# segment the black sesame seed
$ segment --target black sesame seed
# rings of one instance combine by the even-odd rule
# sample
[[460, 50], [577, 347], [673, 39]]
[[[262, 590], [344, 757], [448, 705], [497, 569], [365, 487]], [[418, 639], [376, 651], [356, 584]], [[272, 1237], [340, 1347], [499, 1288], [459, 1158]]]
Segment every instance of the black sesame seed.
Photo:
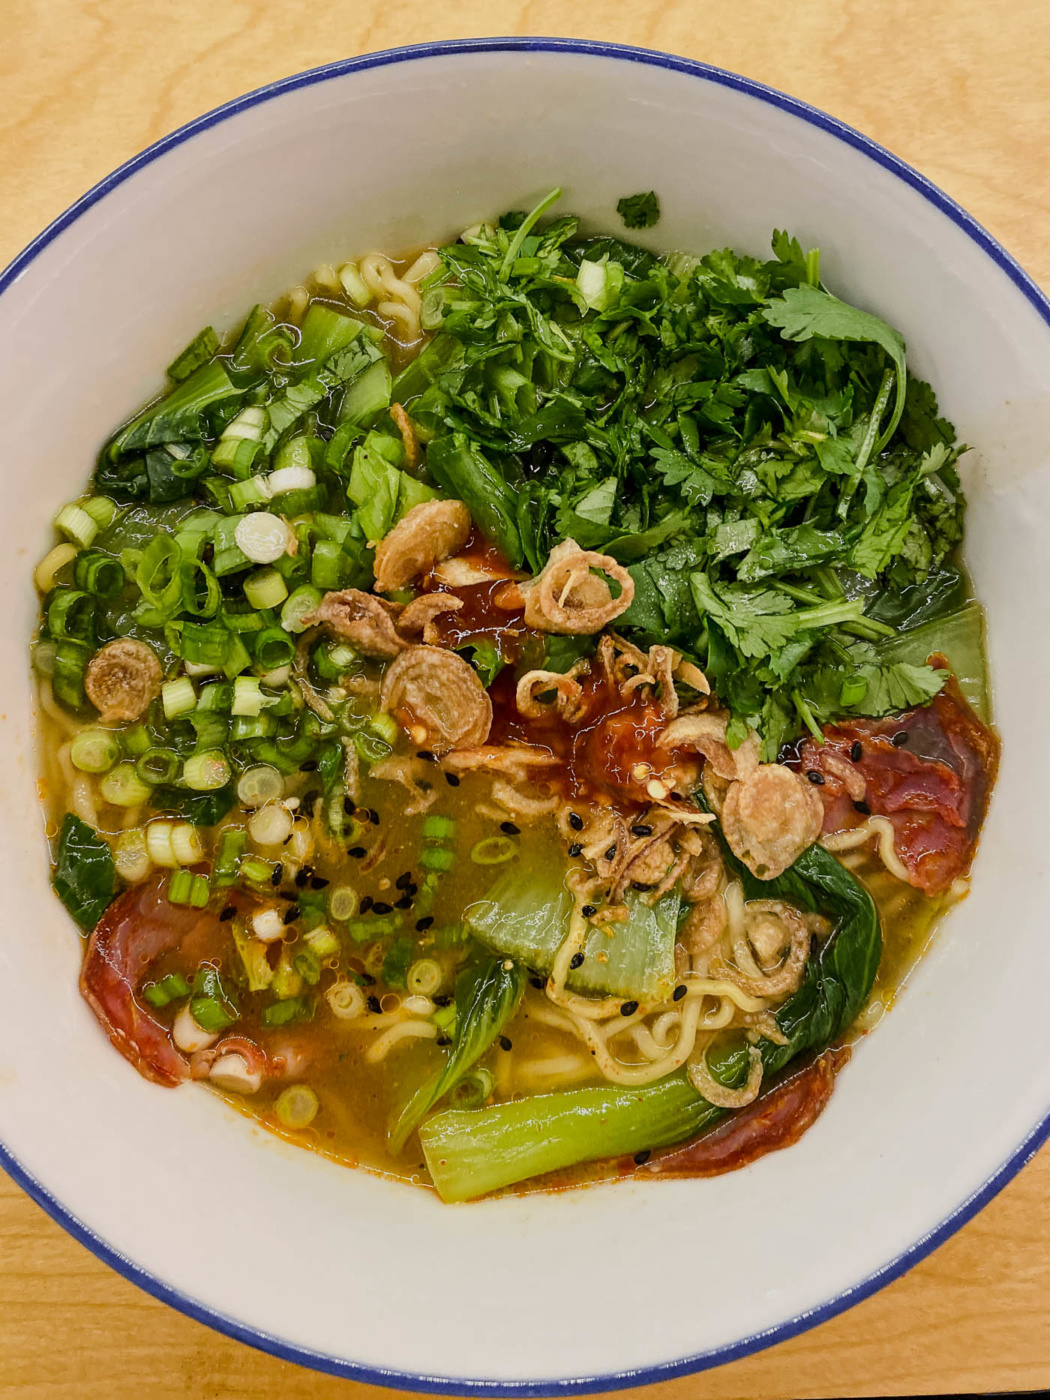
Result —
[[458, 775], [452, 773], [446, 772], [445, 775], [446, 782], [453, 787], [458, 787], [460, 784], [460, 779]]
[[584, 954], [581, 952], [577, 952], [572, 958], [569, 965], [571, 970], [575, 970], [582, 966], [584, 959]]
[[891, 739], [891, 743], [896, 747], [902, 747], [906, 745], [909, 737], [907, 732], [902, 730], [894, 734]]
[[854, 809], [858, 812], [866, 816], [871, 815], [871, 809], [867, 802], [862, 800], [858, 800], [853, 802]]
[[451, 1037], [446, 1034], [441, 1034], [436, 1037], [435, 1044], [442, 1047], [452, 1044]]
[[372, 908], [374, 913], [378, 915], [385, 915], [391, 913], [393, 906], [387, 902], [381, 901], [374, 901]]
[[505, 834], [509, 836], [514, 836], [520, 834], [520, 829], [517, 825], [510, 821], [505, 821], [500, 824], [500, 830]]
[[571, 857], [577, 857], [582, 854], [583, 846], [579, 843], [574, 843], [568, 847], [568, 855]]
[[396, 879], [395, 884], [396, 888], [403, 891], [411, 884], [411, 871], [405, 871]]
[[532, 976], [529, 980], [530, 984], [534, 989], [542, 991], [545, 987], [545, 983], [543, 979], [537, 976]]
[[368, 1010], [374, 1014], [379, 1014], [381, 1010], [380, 1002], [378, 997], [374, 995], [370, 995], [367, 999], [367, 1003]]
[[859, 741], [855, 741], [850, 748], [850, 758], [853, 763], [859, 763], [863, 756], [863, 747]]
[[646, 824], [639, 823], [634, 825], [630, 828], [632, 834], [638, 837], [649, 837], [652, 833], [652, 827]]
[[220, 912], [220, 921], [227, 921], [233, 918], [236, 911], [234, 906], [228, 905]]
[[822, 786], [825, 784], [825, 778], [819, 771], [812, 769], [806, 773], [807, 778], [813, 785]]
[[442, 1008], [446, 1007], [452, 1004], [453, 997], [449, 994], [437, 994], [432, 999], [435, 1006]]
[[373, 904], [373, 896], [367, 894], [362, 897], [359, 908], [361, 913], [364, 913], [371, 909]]
[[639, 1003], [634, 1000], [622, 1003], [620, 1010], [622, 1016], [630, 1016], [636, 1013], [639, 1007]]
[[591, 918], [597, 911], [597, 907], [592, 904], [587, 904], [582, 907], [581, 912], [585, 918]]
[[326, 878], [315, 875], [311, 877], [310, 883], [313, 890], [321, 890], [327, 887], [331, 882]]
[[419, 891], [419, 885], [413, 882], [408, 885], [405, 892], [414, 899]]
[[651, 1156], [651, 1149], [644, 1149], [634, 1154], [634, 1161], [636, 1165], [641, 1166], [648, 1162]]
[[353, 801], [350, 797], [344, 797], [343, 807], [346, 815], [353, 816], [355, 812], [355, 805]]
[[283, 878], [282, 866], [277, 866], [272, 872], [270, 880], [271, 885], [275, 888], [279, 887]]
[[685, 985], [679, 985], [674, 990], [672, 996], [672, 1000], [676, 1002], [682, 999], [687, 994], [687, 989]]
[[355, 859], [362, 859], [366, 854], [366, 849], [362, 846], [356, 846], [348, 850], [348, 856]]
[[569, 825], [576, 831], [582, 830], [584, 823], [583, 819], [577, 812], [571, 812], [568, 817]]
[[311, 772], [316, 770], [318, 766], [317, 761], [313, 759], [307, 759], [300, 764], [300, 771], [305, 772]]
[[417, 757], [427, 762], [436, 762], [436, 756], [432, 751], [424, 749], [417, 750]]
[[501, 1035], [499, 1041], [501, 1048], [505, 1051], [510, 1051], [512, 1048], [512, 1043], [509, 1037], [505, 1035]]
[[428, 915], [420, 918], [416, 922], [416, 930], [422, 932], [427, 930], [433, 925], [435, 920], [433, 916]]
[[607, 861], [611, 861], [615, 858], [617, 850], [616, 842], [614, 843], [605, 851], [605, 858]]
[[396, 901], [394, 907], [398, 909], [406, 910], [411, 907], [413, 900], [411, 894], [405, 893], [401, 898]]
[[364, 971], [356, 975], [362, 986], [375, 986], [376, 978], [372, 975]]
[[283, 919], [284, 924], [288, 925], [294, 922], [300, 916], [300, 909], [298, 903], [292, 903], [285, 912]]
[[380, 823], [380, 818], [378, 812], [374, 809], [368, 809], [368, 817], [372, 825], [378, 826]]
[[300, 811], [308, 818], [312, 817], [317, 803], [320, 797], [320, 793], [315, 789], [311, 789], [303, 795], [300, 801]]
[[297, 872], [294, 882], [297, 887], [301, 889], [305, 887], [308, 882], [310, 875], [309, 870], [304, 868]]

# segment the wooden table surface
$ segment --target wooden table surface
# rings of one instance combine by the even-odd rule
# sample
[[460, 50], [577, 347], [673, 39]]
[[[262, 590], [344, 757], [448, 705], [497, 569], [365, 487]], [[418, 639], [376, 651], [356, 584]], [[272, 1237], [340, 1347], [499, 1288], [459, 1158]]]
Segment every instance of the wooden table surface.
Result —
[[[1050, 4], [1045, 0], [634, 0], [295, 0], [5, 0], [0, 7], [0, 266], [92, 183], [153, 140], [228, 98], [289, 73], [357, 53], [428, 39], [505, 34], [567, 35], [630, 42], [700, 58], [771, 84], [826, 109], [874, 137], [923, 171], [970, 210], [1044, 286], [1050, 286], [1047, 134], [1050, 130]], [[980, 1216], [911, 1273], [845, 1315], [778, 1347], [710, 1372], [649, 1389], [652, 1400], [911, 1394], [1050, 1388], [1050, 1146]], [[156, 1302], [100, 1264], [4, 1178], [0, 1182], [0, 1397], [107, 1400], [117, 1391], [147, 1400], [278, 1397], [286, 1400], [368, 1400], [380, 1390], [310, 1373], [227, 1340]]]

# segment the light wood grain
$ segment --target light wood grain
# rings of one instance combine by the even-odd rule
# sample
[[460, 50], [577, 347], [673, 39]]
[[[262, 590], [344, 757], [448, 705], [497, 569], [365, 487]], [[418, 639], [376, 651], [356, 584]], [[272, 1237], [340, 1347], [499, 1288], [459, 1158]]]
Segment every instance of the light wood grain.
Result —
[[[0, 18], [0, 265], [96, 180], [154, 139], [221, 102], [277, 77], [351, 54], [427, 39], [497, 34], [559, 34], [637, 43], [697, 57], [769, 83], [830, 110], [913, 163], [967, 207], [1043, 284], [1050, 284], [1046, 135], [1050, 128], [1050, 5], [1041, 0], [571, 0], [292, 0], [2, 0]], [[786, 1344], [711, 1372], [650, 1388], [653, 1400], [895, 1395], [1050, 1387], [1050, 1149], [1046, 1150], [979, 1217], [914, 1271], [856, 1309]], [[155, 1302], [98, 1263], [4, 1178], [0, 1183], [0, 1397], [9, 1400], [109, 1400], [117, 1392], [149, 1400], [330, 1400], [367, 1400], [380, 1391], [302, 1371], [220, 1337]]]

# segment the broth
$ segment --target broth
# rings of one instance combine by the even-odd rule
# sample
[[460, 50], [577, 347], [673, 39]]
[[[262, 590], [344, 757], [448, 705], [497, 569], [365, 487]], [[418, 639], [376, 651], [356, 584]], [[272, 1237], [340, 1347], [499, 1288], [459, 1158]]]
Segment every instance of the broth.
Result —
[[[550, 670], [550, 643], [518, 585], [536, 586], [471, 523], [452, 552], [455, 577], [440, 557], [386, 598], [323, 581], [315, 560], [343, 550], [364, 580], [374, 567], [365, 516], [382, 494], [382, 473], [356, 497], [346, 471], [319, 496], [315, 481], [345, 426], [342, 385], [320, 401], [294, 459], [287, 549], [256, 575], [279, 573], [273, 602], [248, 600], [263, 617], [253, 623], [228, 575], [199, 582], [181, 622], [143, 620], [142, 561], [158, 540], [193, 536], [204, 498], [127, 506], [100, 529], [95, 549], [123, 562], [129, 581], [98, 603], [101, 636], [147, 640], [171, 685], [214, 584], [239, 640], [261, 630], [286, 661], [223, 677], [223, 664], [191, 666], [189, 710], [179, 712], [168, 689], [135, 719], [87, 718], [92, 707], [56, 701], [56, 661], [38, 665], [41, 795], [54, 862], [70, 812], [104, 838], [131, 893], [155, 887], [202, 911], [184, 915], [188, 932], [128, 974], [138, 1006], [174, 1036], [191, 1073], [268, 1129], [341, 1162], [424, 1186], [432, 1184], [417, 1127], [396, 1152], [389, 1137], [400, 1112], [455, 1056], [466, 1016], [455, 997], [481, 958], [522, 983], [509, 1017], [436, 1101], [455, 1107], [512, 1104], [537, 1095], [611, 1084], [648, 1086], [700, 1060], [711, 1105], [732, 1110], [753, 1100], [756, 1045], [787, 1043], [776, 1019], [833, 927], [819, 906], [749, 897], [735, 844], [720, 845], [708, 824], [760, 765], [755, 747], [728, 745], [725, 717], [684, 652], [652, 643], [647, 654], [609, 629]], [[375, 296], [363, 310], [329, 267], [274, 304], [266, 332], [286, 348], [267, 370], [283, 392], [296, 336], [315, 308], [365, 323], [395, 375], [410, 366], [427, 341], [414, 272], [437, 258], [431, 249], [399, 260], [363, 259]], [[839, 1045], [871, 1030], [892, 1004], [946, 909], [966, 892], [964, 877], [932, 895], [890, 873], [869, 839], [838, 858], [872, 896], [882, 921], [882, 960], [862, 1009], [832, 1040]], [[473, 678], [446, 669], [433, 701], [482, 674], [490, 717], [483, 744], [434, 744], [417, 700], [387, 704], [386, 675], [411, 651], [454, 656]], [[552, 888], [569, 932], [531, 962], [477, 913], [492, 902], [527, 904]], [[396, 491], [417, 493], [422, 507], [436, 495], [412, 470], [433, 429], [396, 413], [387, 388], [387, 454], [404, 444]], [[355, 593], [388, 651], [348, 643], [321, 600]], [[203, 748], [226, 764], [224, 788], [238, 793], [215, 817], [207, 785], [187, 793], [186, 760]], [[190, 856], [156, 857], [148, 832], [159, 810], [190, 819]], [[206, 1011], [220, 1029], [196, 1046], [179, 1041], [179, 1020], [202, 995], [202, 969], [219, 978]], [[720, 740], [668, 745], [662, 736], [681, 709], [721, 725]], [[797, 773], [767, 762], [809, 812], [836, 771]], [[533, 1177], [544, 1188], [602, 1179], [624, 1169], [612, 1158]], [[309, 551], [316, 603], [284, 620], [298, 550]], [[72, 741], [105, 731], [120, 754], [100, 767], [73, 763]], [[564, 601], [620, 566], [592, 551], [561, 590]], [[149, 760], [170, 771], [127, 800], [110, 781], [112, 766], [141, 774]], [[622, 930], [663, 943], [624, 983]], [[437, 610], [411, 637], [400, 634], [400, 607], [430, 595]], [[193, 543], [203, 581], [223, 551], [216, 523], [208, 520], [206, 544]], [[316, 1105], [296, 1126], [286, 1109], [289, 1084], [308, 1085]], [[225, 1043], [241, 1080], [209, 1079]], [[849, 779], [849, 825], [872, 813]], [[251, 462], [212, 492], [251, 488]], [[94, 999], [96, 1014], [129, 1059], [128, 1044]], [[982, 752], [986, 785], [994, 778], [993, 739]], [[643, 870], [650, 840], [664, 866]], [[760, 917], [776, 945], [760, 953]], [[236, 367], [241, 345], [224, 349], [222, 363]], [[264, 770], [258, 799], [244, 775]], [[69, 563], [54, 578], [56, 592], [69, 585]], [[245, 520], [265, 498], [243, 497]], [[541, 676], [522, 702], [522, 676]], [[258, 1054], [267, 1066], [244, 1088]]]

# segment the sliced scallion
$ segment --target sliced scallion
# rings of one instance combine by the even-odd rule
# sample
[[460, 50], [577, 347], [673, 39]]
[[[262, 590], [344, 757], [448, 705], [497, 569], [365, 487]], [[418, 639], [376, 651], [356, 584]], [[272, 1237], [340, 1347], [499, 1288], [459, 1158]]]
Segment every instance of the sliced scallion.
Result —
[[318, 609], [322, 599], [319, 589], [310, 585], [299, 585], [284, 602], [281, 612], [281, 625], [286, 631], [299, 634], [308, 626], [302, 619]]
[[170, 721], [195, 709], [197, 702], [196, 692], [191, 680], [184, 676], [164, 683], [161, 688], [161, 698], [165, 718]]
[[273, 568], [265, 568], [255, 572], [244, 580], [243, 589], [248, 602], [256, 609], [273, 608], [280, 606], [288, 596], [287, 586], [281, 574]]
[[[235, 529], [234, 538], [237, 546], [250, 561], [262, 564], [272, 564], [286, 552], [289, 538], [286, 525], [280, 517], [269, 512], [260, 511], [241, 518]], [[273, 605], [260, 603], [254, 606], [268, 606]]]
[[232, 697], [231, 713], [235, 716], [255, 717], [261, 714], [264, 699], [258, 679], [246, 676], [238, 676], [234, 682]]
[[174, 871], [169, 879], [167, 890], [167, 897], [170, 904], [189, 904], [193, 886], [193, 874], [188, 870], [180, 868]]
[[137, 774], [134, 763], [127, 761], [119, 764], [103, 775], [100, 782], [99, 789], [104, 800], [112, 805], [129, 808], [139, 806], [150, 798], [152, 789]]
[[78, 503], [68, 503], [59, 511], [54, 520], [54, 527], [71, 542], [82, 548], [89, 546], [98, 534], [99, 526], [93, 516]]
[[272, 847], [281, 846], [291, 836], [294, 823], [292, 815], [286, 807], [279, 803], [268, 803], [254, 812], [248, 823], [248, 833], [251, 839], [256, 845]]
[[284, 781], [280, 772], [275, 768], [266, 764], [257, 764], [244, 771], [240, 776], [237, 783], [237, 796], [242, 805], [249, 808], [258, 808], [283, 796], [284, 790]]
[[316, 1093], [307, 1085], [292, 1085], [283, 1091], [276, 1101], [275, 1110], [278, 1118], [285, 1127], [294, 1130], [300, 1130], [310, 1125], [318, 1113], [320, 1105]]
[[118, 512], [118, 508], [115, 502], [108, 497], [99, 495], [91, 497], [85, 501], [81, 502], [81, 508], [94, 520], [100, 532], [106, 530], [114, 521]]
[[128, 883], [138, 883], [147, 877], [152, 865], [147, 848], [145, 832], [141, 827], [135, 827], [121, 833], [116, 842], [114, 849], [114, 862], [118, 875]]
[[446, 816], [438, 815], [430, 815], [425, 818], [423, 829], [423, 838], [427, 841], [444, 841], [453, 839], [456, 832], [456, 824], [454, 820]]
[[111, 731], [95, 728], [81, 730], [74, 738], [70, 748], [70, 757], [73, 765], [83, 772], [99, 774], [109, 771], [120, 757], [120, 747], [115, 734]]
[[146, 845], [149, 858], [154, 864], [167, 868], [175, 868], [179, 863], [172, 846], [172, 834], [174, 823], [164, 819], [150, 821], [146, 828]]
[[331, 917], [338, 921], [343, 922], [353, 918], [359, 908], [360, 900], [356, 891], [350, 886], [345, 885], [334, 887], [330, 892], [328, 898], [328, 910]]
[[240, 860], [246, 848], [247, 834], [243, 828], [226, 828], [221, 835], [219, 849], [214, 862], [212, 878], [215, 885], [221, 887], [233, 885], [237, 879]]
[[119, 595], [125, 584], [125, 572], [119, 560], [98, 550], [90, 550], [78, 555], [74, 571], [74, 579], [77, 587], [98, 597], [110, 598]]
[[256, 666], [266, 671], [271, 671], [283, 665], [289, 665], [295, 654], [295, 643], [289, 633], [280, 626], [274, 626], [265, 629], [258, 634], [254, 648]]
[[202, 752], [193, 754], [185, 762], [182, 773], [182, 782], [193, 791], [214, 791], [226, 785], [231, 775], [230, 763], [221, 749], [212, 749]]
[[145, 782], [152, 785], [164, 785], [173, 782], [179, 770], [179, 757], [173, 749], [161, 747], [150, 747], [136, 759], [136, 770], [140, 778]]
[[455, 861], [455, 852], [439, 847], [427, 847], [421, 853], [419, 863], [423, 869], [442, 872], [446, 872], [451, 869]]
[[183, 821], [174, 823], [171, 832], [171, 846], [173, 853], [180, 864], [187, 865], [195, 864], [203, 859], [204, 852], [199, 833], [190, 822]]

